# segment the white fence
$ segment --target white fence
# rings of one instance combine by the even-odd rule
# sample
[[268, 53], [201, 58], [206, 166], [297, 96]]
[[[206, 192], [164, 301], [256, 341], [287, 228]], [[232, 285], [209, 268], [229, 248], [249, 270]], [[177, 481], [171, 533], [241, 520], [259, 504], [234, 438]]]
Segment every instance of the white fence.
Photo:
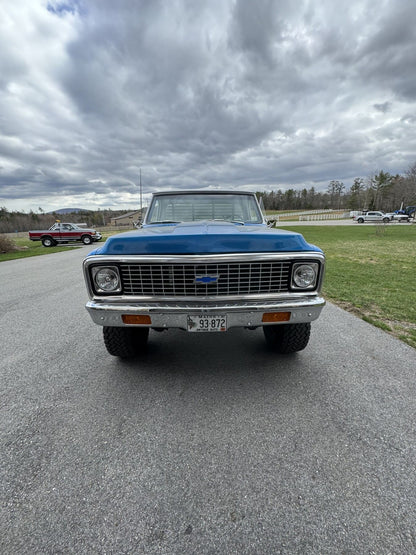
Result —
[[331, 209], [324, 210], [311, 210], [307, 211], [267, 215], [267, 221], [279, 222], [283, 217], [286, 221], [287, 218], [298, 218], [299, 221], [317, 221], [322, 220], [345, 219], [350, 218], [350, 213], [348, 212], [341, 213], [337, 212], [336, 213]]
[[298, 217], [306, 215], [310, 215], [319, 214], [329, 213], [333, 212], [333, 209], [326, 209], [322, 210], [316, 209], [317, 210], [298, 211], [279, 214], [272, 214], [267, 216], [267, 220], [272, 220], [279, 221], [280, 217]]
[[320, 214], [301, 216], [299, 217], [299, 221], [310, 221], [329, 220], [344, 219], [348, 219], [350, 218], [349, 213], [337, 214], [324, 214]]

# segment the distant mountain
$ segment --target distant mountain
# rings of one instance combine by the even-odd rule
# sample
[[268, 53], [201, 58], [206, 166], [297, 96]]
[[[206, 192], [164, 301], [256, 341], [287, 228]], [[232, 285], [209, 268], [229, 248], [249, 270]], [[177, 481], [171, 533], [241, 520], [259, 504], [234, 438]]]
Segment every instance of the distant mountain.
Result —
[[46, 213], [48, 214], [62, 214], [60, 215], [71, 213], [87, 212], [89, 211], [84, 209], [78, 208], [65, 208], [56, 210], [52, 211]]

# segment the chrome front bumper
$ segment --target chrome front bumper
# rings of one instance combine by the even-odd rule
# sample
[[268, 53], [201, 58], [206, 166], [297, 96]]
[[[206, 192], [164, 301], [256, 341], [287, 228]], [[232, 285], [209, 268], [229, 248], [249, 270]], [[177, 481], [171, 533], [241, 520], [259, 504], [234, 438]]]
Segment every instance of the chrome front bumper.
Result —
[[228, 328], [237, 327], [256, 327], [264, 325], [262, 318], [264, 313], [277, 312], [290, 312], [290, 320], [281, 324], [302, 323], [312, 322], [318, 318], [326, 301], [320, 296], [304, 296], [295, 298], [272, 300], [261, 302], [212, 302], [203, 304], [199, 302], [191, 303], [138, 303], [130, 304], [126, 302], [121, 303], [92, 300], [86, 304], [86, 308], [95, 323], [102, 326], [117, 327], [132, 327], [123, 323], [122, 315], [149, 315], [152, 323], [148, 325], [142, 324], [138, 327], [146, 327], [164, 329], [172, 328], [187, 329], [187, 316], [192, 314], [227, 315]]

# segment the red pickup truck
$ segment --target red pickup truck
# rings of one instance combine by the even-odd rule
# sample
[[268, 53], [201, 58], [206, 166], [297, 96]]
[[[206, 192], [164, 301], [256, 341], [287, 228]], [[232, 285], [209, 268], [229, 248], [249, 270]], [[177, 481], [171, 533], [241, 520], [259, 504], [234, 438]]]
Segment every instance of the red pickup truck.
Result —
[[65, 243], [79, 241], [87, 245], [100, 240], [102, 237], [101, 233], [93, 229], [84, 228], [72, 223], [56, 223], [47, 230], [43, 230], [29, 231], [29, 236], [30, 240], [36, 241], [40, 240], [45, 247], [49, 247], [57, 245], [59, 243]]

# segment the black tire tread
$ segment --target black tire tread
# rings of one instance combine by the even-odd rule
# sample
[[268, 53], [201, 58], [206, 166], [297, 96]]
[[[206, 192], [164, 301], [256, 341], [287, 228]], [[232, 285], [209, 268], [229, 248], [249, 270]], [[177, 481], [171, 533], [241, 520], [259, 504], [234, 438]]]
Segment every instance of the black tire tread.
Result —
[[299, 324], [290, 324], [270, 326], [264, 326], [263, 329], [266, 341], [269, 347], [282, 354], [287, 354], [297, 352], [302, 350], [307, 346], [310, 337], [311, 325], [310, 323], [301, 323]]
[[145, 350], [149, 332], [149, 328], [135, 328], [113, 327], [105, 327], [103, 329], [103, 337], [106, 348], [109, 354], [123, 358], [131, 358], [138, 355]]

